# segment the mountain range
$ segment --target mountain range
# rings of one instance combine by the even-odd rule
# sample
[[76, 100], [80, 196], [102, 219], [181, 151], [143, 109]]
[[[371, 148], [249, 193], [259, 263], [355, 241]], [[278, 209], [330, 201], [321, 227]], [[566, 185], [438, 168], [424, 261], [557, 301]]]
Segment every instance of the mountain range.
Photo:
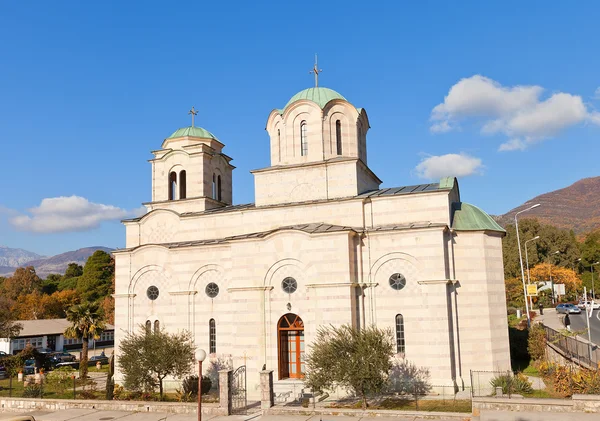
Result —
[[544, 223], [567, 229], [573, 230], [576, 234], [580, 234], [600, 229], [600, 176], [582, 179], [567, 187], [537, 196], [517, 207], [502, 215], [494, 217], [499, 224], [503, 226], [514, 223], [515, 213], [537, 204], [542, 205], [523, 214], [518, 218], [535, 218]]
[[71, 251], [49, 257], [45, 257], [22, 249], [13, 249], [6, 247], [0, 246], [0, 276], [11, 276], [18, 267], [33, 266], [36, 270], [37, 275], [44, 279], [49, 273], [64, 274], [70, 262], [71, 263], [76, 263], [83, 266], [87, 260], [95, 251], [100, 250], [110, 253], [113, 249], [99, 246], [82, 248], [74, 251]]

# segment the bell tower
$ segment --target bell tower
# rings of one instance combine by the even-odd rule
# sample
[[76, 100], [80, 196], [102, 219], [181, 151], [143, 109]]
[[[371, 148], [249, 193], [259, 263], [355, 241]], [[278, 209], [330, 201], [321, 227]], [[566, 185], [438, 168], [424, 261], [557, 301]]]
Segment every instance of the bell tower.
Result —
[[152, 151], [154, 158], [149, 161], [152, 166], [152, 201], [144, 204], [150, 211], [156, 209], [170, 209], [179, 213], [203, 211], [232, 204], [232, 171], [235, 167], [229, 163], [233, 159], [221, 152], [224, 146], [211, 132], [199, 127], [194, 126], [194, 117], [197, 113], [193, 107], [190, 113], [192, 117], [192, 126], [180, 128], [162, 142], [161, 149]]

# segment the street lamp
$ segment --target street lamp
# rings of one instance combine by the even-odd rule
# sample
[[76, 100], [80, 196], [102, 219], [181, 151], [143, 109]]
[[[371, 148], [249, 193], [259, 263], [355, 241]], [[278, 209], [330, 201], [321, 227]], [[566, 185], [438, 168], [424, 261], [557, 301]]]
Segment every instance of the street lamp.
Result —
[[[526, 257], [527, 277], [527, 283], [529, 286], [530, 282], [530, 274], [528, 260], [528, 253], [527, 244], [540, 238], [539, 235], [529, 240], [525, 240], [525, 251]], [[533, 308], [532, 298], [531, 296], [529, 297], [530, 301], [530, 308]]]
[[196, 354], [196, 358], [198, 361], [199, 366], [198, 389], [198, 397], [197, 420], [202, 421], [201, 403], [201, 399], [202, 375], [202, 363], [206, 357], [206, 352], [202, 349], [197, 349]]
[[[551, 284], [552, 302], [554, 305], [555, 303], [555, 301], [554, 286], [551, 271], [552, 267], [552, 263], [549, 263], [549, 273]], [[549, 258], [553, 255], [559, 254], [561, 252], [559, 251], [554, 251], [549, 257]]]
[[600, 261], [596, 262], [591, 264], [592, 282], [592, 299], [595, 299], [594, 279], [594, 273], [593, 269], [594, 265], [596, 265], [600, 264]]
[[516, 213], [514, 219], [515, 217], [515, 226], [517, 237], [520, 264], [522, 279], [524, 295], [524, 299], [525, 303], [527, 318], [527, 324], [530, 328], [530, 323], [529, 306], [527, 300], [527, 295], [525, 281], [524, 271], [522, 259], [522, 254], [521, 250], [519, 234], [518, 221], [517, 216], [521, 213], [529, 211], [540, 206], [540, 204], [537, 204]]

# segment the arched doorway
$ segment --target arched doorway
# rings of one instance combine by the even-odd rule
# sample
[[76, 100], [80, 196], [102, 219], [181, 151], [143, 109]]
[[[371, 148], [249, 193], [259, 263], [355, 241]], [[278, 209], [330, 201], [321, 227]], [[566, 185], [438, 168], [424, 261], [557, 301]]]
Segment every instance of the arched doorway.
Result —
[[304, 374], [304, 355], [305, 351], [304, 334], [304, 325], [302, 319], [297, 315], [289, 313], [281, 317], [278, 323], [278, 351], [279, 373], [279, 379], [291, 378], [295, 379], [303, 378]]

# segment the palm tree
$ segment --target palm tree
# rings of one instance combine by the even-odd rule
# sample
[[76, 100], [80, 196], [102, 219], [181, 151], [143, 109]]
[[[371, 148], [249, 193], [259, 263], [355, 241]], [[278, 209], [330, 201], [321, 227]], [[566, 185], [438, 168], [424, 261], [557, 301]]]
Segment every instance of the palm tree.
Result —
[[64, 334], [66, 338], [78, 339], [82, 339], [82, 354], [80, 362], [80, 377], [83, 378], [87, 377], [88, 367], [88, 344], [90, 338], [98, 339], [105, 328], [105, 321], [103, 313], [98, 303], [87, 303], [73, 306], [67, 310], [67, 320], [73, 324], [65, 330]]

